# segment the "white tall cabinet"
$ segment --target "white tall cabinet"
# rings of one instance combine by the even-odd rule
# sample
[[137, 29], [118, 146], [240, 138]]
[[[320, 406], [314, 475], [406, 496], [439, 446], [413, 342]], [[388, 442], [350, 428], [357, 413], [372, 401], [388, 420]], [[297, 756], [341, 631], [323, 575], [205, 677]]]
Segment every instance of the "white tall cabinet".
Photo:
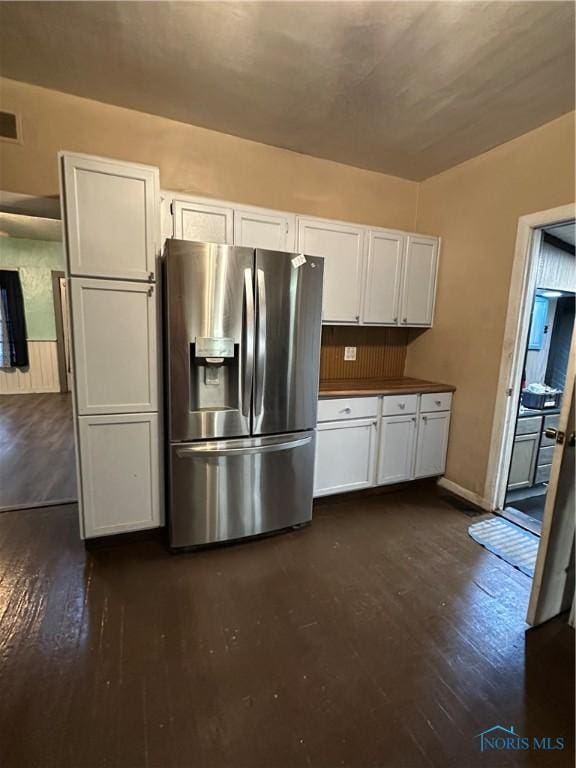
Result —
[[77, 441], [77, 460], [81, 532], [84, 539], [162, 525], [162, 490], [159, 409], [160, 380], [157, 278], [160, 249], [159, 173], [157, 168], [71, 153], [60, 153], [62, 207], [66, 234], [67, 268], [70, 279], [72, 353], [74, 372], [74, 407]]

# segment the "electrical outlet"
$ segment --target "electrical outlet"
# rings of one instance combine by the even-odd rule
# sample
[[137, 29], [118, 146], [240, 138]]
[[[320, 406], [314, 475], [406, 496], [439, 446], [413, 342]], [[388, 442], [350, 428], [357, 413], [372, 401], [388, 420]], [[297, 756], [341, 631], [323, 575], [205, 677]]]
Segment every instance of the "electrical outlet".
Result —
[[355, 361], [356, 359], [356, 352], [357, 348], [355, 346], [353, 347], [345, 347], [344, 352], [344, 360], [347, 361]]

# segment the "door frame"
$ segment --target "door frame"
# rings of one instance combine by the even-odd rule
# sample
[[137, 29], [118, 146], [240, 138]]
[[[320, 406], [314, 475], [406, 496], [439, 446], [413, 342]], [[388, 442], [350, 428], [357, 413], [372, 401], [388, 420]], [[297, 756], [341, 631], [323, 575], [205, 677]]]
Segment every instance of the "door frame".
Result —
[[537, 265], [543, 228], [572, 221], [576, 218], [575, 205], [569, 204], [562, 206], [522, 216], [518, 220], [515, 249], [502, 351], [490, 445], [489, 458], [484, 494], [491, 510], [500, 510], [504, 507], [508, 474], [513, 446], [514, 433], [525, 353], [529, 330], [533, 295], [536, 287]]
[[62, 303], [60, 289], [60, 279], [66, 277], [65, 272], [58, 270], [51, 270], [52, 289], [55, 318], [57, 353], [60, 393], [65, 393], [69, 391], [67, 370], [67, 366], [65, 344], [65, 330], [63, 320]]

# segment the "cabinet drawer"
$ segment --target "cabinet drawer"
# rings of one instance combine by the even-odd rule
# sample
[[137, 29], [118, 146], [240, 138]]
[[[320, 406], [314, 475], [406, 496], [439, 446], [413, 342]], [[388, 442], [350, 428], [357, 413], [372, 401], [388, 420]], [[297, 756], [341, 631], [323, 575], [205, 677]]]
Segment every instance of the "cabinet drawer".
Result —
[[542, 424], [542, 417], [541, 416], [522, 418], [517, 420], [515, 435], [519, 435], [532, 434], [537, 433], [540, 431]]
[[383, 408], [382, 415], [387, 416], [407, 414], [412, 414], [416, 413], [417, 407], [418, 395], [397, 395], [395, 396], [385, 396], [383, 399]]
[[535, 483], [537, 484], [549, 481], [551, 470], [551, 464], [546, 464], [548, 465], [539, 466], [536, 471], [535, 479]]
[[433, 393], [423, 394], [421, 398], [420, 412], [424, 413], [439, 411], [446, 411], [451, 409], [452, 394], [451, 391], [444, 393]]
[[318, 404], [318, 421], [323, 422], [348, 419], [367, 418], [377, 417], [378, 411], [378, 397], [355, 397], [353, 398], [341, 398], [320, 400]]
[[537, 464], [539, 467], [548, 464], [552, 464], [553, 455], [555, 447], [554, 445], [549, 445], [551, 446], [541, 447], [539, 451]]

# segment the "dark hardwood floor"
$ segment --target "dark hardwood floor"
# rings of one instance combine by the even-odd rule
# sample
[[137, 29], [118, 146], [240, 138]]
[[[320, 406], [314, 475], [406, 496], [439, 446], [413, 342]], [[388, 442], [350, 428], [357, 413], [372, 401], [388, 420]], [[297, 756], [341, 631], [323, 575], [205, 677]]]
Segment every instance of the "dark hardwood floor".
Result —
[[41, 504], [61, 503], [77, 499], [71, 394], [0, 395], [0, 510], [17, 507], [25, 508]]
[[[526, 633], [525, 615], [531, 580], [473, 542], [467, 535], [470, 518], [427, 489], [412, 489], [384, 495], [318, 503], [313, 524], [307, 529], [234, 546], [171, 556], [158, 538], [85, 549], [79, 540], [74, 506], [0, 515], [0, 767], [5, 768], [317, 768], [525, 766], [573, 766], [574, 632], [561, 620]], [[480, 752], [478, 733], [499, 723], [526, 737], [566, 737], [565, 751]]]

